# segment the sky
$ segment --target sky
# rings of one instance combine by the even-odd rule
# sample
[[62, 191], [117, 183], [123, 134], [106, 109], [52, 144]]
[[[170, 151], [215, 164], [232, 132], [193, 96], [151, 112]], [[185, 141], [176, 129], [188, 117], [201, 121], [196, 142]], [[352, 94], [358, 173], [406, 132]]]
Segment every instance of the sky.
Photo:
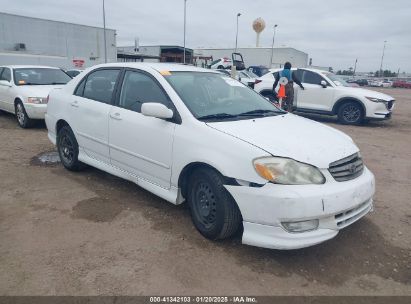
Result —
[[[352, 68], [357, 58], [357, 71], [369, 72], [378, 70], [380, 66], [384, 42], [387, 41], [383, 65], [383, 69], [397, 70], [411, 72], [411, 0], [226, 0], [187, 0], [187, 20], [186, 45], [191, 48], [204, 47], [235, 47], [235, 41], [237, 13], [241, 13], [239, 24], [238, 47], [255, 47], [256, 35], [252, 28], [252, 21], [259, 17], [265, 19], [266, 29], [261, 33], [260, 46], [271, 47], [274, 24], [278, 24], [275, 41], [275, 47], [287, 46], [306, 52], [316, 66], [331, 66], [335, 70]], [[139, 37], [140, 45], [178, 44], [183, 46], [183, 30], [184, 0], [105, 0], [107, 28], [117, 29], [117, 46], [133, 45], [135, 37]], [[0, 11], [15, 14], [102, 27], [102, 0], [0, 0]]]

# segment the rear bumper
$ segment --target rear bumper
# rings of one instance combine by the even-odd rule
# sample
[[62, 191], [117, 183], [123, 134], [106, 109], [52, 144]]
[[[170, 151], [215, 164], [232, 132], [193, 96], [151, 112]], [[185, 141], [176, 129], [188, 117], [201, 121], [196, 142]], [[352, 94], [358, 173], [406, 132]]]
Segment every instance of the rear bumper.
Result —
[[[309, 185], [295, 186], [267, 184], [260, 188], [240, 186], [225, 186], [235, 199], [240, 209], [243, 219], [244, 231], [242, 240], [244, 244], [274, 249], [296, 249], [314, 245], [332, 238], [337, 235], [338, 231], [357, 221], [373, 209], [372, 197], [375, 191], [375, 183], [373, 174], [365, 167], [363, 174], [357, 178], [346, 182], [335, 182], [329, 173], [323, 172], [328, 182], [322, 185]], [[295, 222], [309, 220], [318, 220], [319, 225], [316, 230], [304, 232], [288, 232], [283, 226], [282, 222]]]
[[27, 114], [30, 119], [45, 119], [45, 115], [47, 110], [47, 104], [40, 104], [24, 103], [24, 107]]

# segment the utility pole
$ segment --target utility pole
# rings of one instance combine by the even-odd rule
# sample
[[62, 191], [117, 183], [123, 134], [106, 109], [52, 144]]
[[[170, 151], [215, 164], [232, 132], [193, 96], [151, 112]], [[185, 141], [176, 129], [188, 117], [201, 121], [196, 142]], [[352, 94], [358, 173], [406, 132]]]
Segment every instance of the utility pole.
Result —
[[105, 11], [105, 0], [103, 0], [103, 22], [104, 36], [103, 34], [104, 38], [104, 62], [107, 63], [107, 53], [106, 36], [106, 28]]
[[274, 51], [274, 47], [275, 39], [276, 29], [278, 25], [276, 23], [274, 26], [273, 38], [272, 43], [271, 56], [270, 63], [268, 67], [269, 69], [272, 68], [273, 55]]
[[241, 15], [241, 13], [239, 13], [237, 14], [236, 25], [236, 33], [235, 48], [235, 52], [237, 52], [238, 42], [238, 30], [239, 18]]
[[387, 42], [385, 39], [384, 43], [382, 55], [380, 67], [379, 73], [379, 77], [381, 77], [383, 73], [382, 73], [383, 71], [382, 70], [384, 55], [386, 46], [386, 42]]
[[186, 64], [186, 8], [187, 0], [184, 0], [184, 47], [183, 45], [184, 50], [183, 59], [183, 63]]

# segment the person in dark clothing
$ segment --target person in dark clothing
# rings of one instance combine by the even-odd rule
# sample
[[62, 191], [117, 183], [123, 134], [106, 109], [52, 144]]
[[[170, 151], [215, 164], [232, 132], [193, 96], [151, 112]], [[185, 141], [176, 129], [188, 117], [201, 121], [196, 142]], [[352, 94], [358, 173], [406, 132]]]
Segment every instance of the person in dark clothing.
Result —
[[288, 111], [289, 112], [293, 112], [294, 90], [293, 85], [295, 81], [295, 83], [300, 86], [300, 88], [304, 90], [304, 87], [301, 82], [298, 78], [296, 74], [292, 72], [291, 68], [292, 66], [290, 62], [286, 62], [284, 65], [284, 69], [275, 74], [275, 81], [273, 87], [273, 91], [276, 95], [275, 90], [281, 77], [285, 77], [288, 79], [288, 83], [285, 85], [285, 89], [286, 97], [284, 101], [283, 99], [283, 109]]

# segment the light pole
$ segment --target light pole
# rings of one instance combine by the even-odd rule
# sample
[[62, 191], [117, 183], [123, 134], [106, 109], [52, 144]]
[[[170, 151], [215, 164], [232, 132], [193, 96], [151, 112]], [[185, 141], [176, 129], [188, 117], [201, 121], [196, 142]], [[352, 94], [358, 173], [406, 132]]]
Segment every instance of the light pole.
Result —
[[384, 43], [382, 55], [380, 67], [379, 73], [379, 77], [381, 77], [382, 73], [383, 60], [384, 58], [385, 49], [387, 41], [385, 39]]
[[107, 53], [106, 36], [106, 29], [105, 12], [105, 0], [103, 0], [103, 22], [104, 36], [103, 34], [104, 38], [104, 59], [105, 61], [103, 62], [107, 63]]
[[357, 63], [358, 61], [358, 59], [356, 59], [355, 62], [353, 74], [353, 78], [355, 76]]
[[269, 68], [272, 68], [273, 55], [274, 51], [274, 47], [275, 39], [276, 29], [278, 25], [276, 23], [274, 26], [273, 38], [272, 43], [271, 57], [270, 61]]
[[241, 15], [241, 13], [239, 13], [237, 14], [236, 25], [236, 33], [235, 48], [235, 52], [237, 52], [238, 40], [238, 30], [239, 18]]
[[184, 0], [184, 41], [183, 46], [184, 50], [183, 59], [183, 63], [186, 64], [186, 8], [187, 0]]

